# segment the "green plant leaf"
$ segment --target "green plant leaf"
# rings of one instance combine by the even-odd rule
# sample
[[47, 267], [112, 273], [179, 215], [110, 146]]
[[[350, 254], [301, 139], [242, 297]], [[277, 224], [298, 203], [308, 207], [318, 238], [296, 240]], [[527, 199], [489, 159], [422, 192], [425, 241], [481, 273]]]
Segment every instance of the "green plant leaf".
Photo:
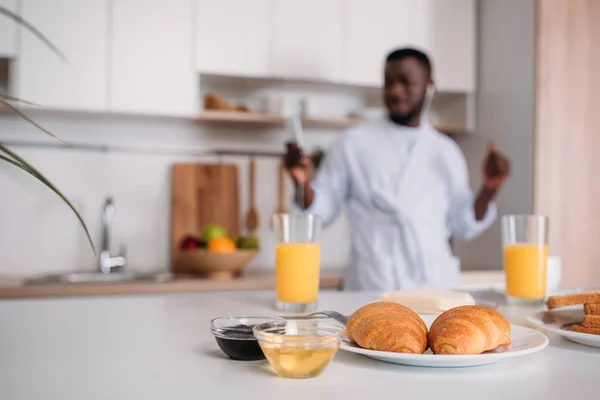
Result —
[[0, 97], [0, 104], [4, 105], [10, 109], [15, 113], [40, 130], [62, 143], [66, 143], [62, 138], [43, 127], [33, 120], [20, 110], [8, 101]]
[[33, 106], [37, 107], [41, 107], [40, 105], [12, 96], [9, 95], [4, 93], [0, 93], [0, 99], [3, 99], [9, 102], [14, 102]]
[[[61, 198], [75, 214], [83, 228], [94, 253], [96, 253], [95, 247], [88, 229], [82, 217], [72, 204], [56, 187], [35, 168], [17, 154], [7, 148], [4, 144], [0, 142], [0, 149], [5, 155], [0, 154], [0, 160], [3, 160], [15, 166], [28, 173], [41, 182]], [[36, 28], [17, 14], [1, 6], [0, 7], [0, 15], [4, 15], [13, 20], [25, 28], [35, 36], [42, 42], [63, 61], [68, 64], [66, 56], [45, 36]], [[57, 135], [49, 131], [30, 118], [11, 103], [12, 102], [36, 106], [35, 104], [6, 94], [0, 94], [0, 105], [6, 106], [19, 116], [34, 126], [58, 141], [64, 143], [64, 140]]]
[[0, 159], [1, 159], [27, 172], [45, 185], [60, 197], [71, 209], [75, 214], [83, 228], [94, 253], [96, 253], [95, 247], [88, 229], [83, 219], [79, 213], [68, 199], [47, 179], [37, 170], [18, 155], [6, 147], [4, 144], [0, 143], [0, 150], [9, 156], [8, 158], [0, 153]]
[[41, 41], [45, 44], [60, 58], [66, 63], [68, 64], [68, 61], [65, 55], [60, 51], [56, 45], [55, 45], [44, 35], [36, 28], [17, 14], [1, 6], [0, 7], [0, 14], [4, 15], [18, 23], [27, 29], [35, 36]]

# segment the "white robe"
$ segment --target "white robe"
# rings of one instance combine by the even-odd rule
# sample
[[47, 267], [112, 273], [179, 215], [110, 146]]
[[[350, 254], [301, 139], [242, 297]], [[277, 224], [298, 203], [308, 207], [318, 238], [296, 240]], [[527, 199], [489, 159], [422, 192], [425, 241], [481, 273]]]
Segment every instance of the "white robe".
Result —
[[474, 196], [469, 184], [466, 162], [460, 149], [454, 141], [437, 131], [426, 121], [416, 128], [402, 127], [386, 119], [381, 119], [350, 129], [329, 149], [318, 175], [312, 184], [315, 194], [314, 201], [306, 211], [320, 216], [325, 227], [332, 222], [345, 205], [351, 226], [351, 251], [348, 267], [345, 271], [344, 288], [348, 290], [369, 290], [386, 291], [412, 287], [449, 288], [455, 287], [459, 284], [460, 262], [452, 253], [448, 238], [469, 240], [488, 228], [496, 219], [496, 206], [491, 202], [484, 218], [477, 222], [474, 213]]

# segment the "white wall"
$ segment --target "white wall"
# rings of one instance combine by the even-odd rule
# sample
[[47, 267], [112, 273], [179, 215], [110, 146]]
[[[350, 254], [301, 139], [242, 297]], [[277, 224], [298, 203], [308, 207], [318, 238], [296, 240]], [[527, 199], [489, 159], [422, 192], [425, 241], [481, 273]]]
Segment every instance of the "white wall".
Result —
[[[139, 271], [164, 270], [169, 266], [170, 200], [169, 167], [173, 162], [191, 161], [198, 162], [215, 161], [215, 157], [198, 157], [175, 155], [104, 153], [76, 150], [18, 147], [13, 149], [46, 174], [76, 205], [89, 225], [96, 244], [99, 238], [99, 219], [104, 197], [111, 193], [114, 197], [116, 207], [114, 239], [126, 245], [129, 267]], [[94, 268], [95, 261], [76, 218], [56, 196], [26, 174], [5, 163], [0, 163], [0, 275], [24, 275]], [[225, 126], [203, 126], [191, 120], [144, 117], [43, 113], [33, 113], [38, 121], [70, 142], [105, 143], [131, 143], [145, 146], [157, 144], [195, 146], [225, 147], [282, 151], [284, 141], [291, 137], [291, 133], [278, 129]], [[276, 206], [277, 159], [259, 158], [257, 162], [257, 200], [260, 218], [260, 236], [264, 249], [248, 268], [270, 268], [274, 262], [273, 246], [274, 236], [269, 229], [269, 219]], [[348, 248], [346, 220], [342, 217], [323, 234], [322, 263], [324, 268], [344, 266]], [[0, 115], [0, 138], [26, 140], [30, 139], [45, 140], [43, 135], [23, 121], [6, 115]], [[247, 157], [221, 157], [222, 162], [236, 162], [239, 166], [242, 219], [247, 209]], [[307, 135], [307, 147], [327, 146], [340, 134], [333, 131], [309, 131]], [[291, 184], [287, 188], [291, 199]]]
[[[476, 105], [476, 132], [472, 137], [459, 138], [458, 142], [466, 156], [470, 171], [472, 184], [475, 189], [480, 187], [482, 164], [488, 141], [495, 140], [499, 149], [511, 159], [511, 176], [498, 198], [499, 215], [511, 213], [532, 213], [533, 155], [533, 102], [535, 39], [535, 0], [480, 0], [478, 14], [478, 91]], [[467, 244], [458, 244], [456, 248], [465, 269], [500, 269], [502, 265], [500, 226], [498, 219], [493, 227], [476, 239]]]

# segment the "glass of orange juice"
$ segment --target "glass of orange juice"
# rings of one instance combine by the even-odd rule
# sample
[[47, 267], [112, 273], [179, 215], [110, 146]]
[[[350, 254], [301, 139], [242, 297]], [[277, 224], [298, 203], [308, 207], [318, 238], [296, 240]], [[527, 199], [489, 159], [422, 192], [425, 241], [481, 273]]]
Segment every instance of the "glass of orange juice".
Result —
[[504, 267], [506, 286], [506, 293], [509, 303], [530, 304], [539, 304], [543, 302], [546, 296], [546, 267], [548, 252], [548, 227], [549, 221], [547, 217], [535, 215], [507, 215], [502, 217], [502, 234]]
[[310, 214], [275, 214], [273, 218], [275, 230], [278, 238], [275, 251], [276, 301], [277, 310], [286, 312], [303, 313], [315, 311], [319, 286], [320, 252], [319, 239], [321, 228], [321, 221], [318, 216]]

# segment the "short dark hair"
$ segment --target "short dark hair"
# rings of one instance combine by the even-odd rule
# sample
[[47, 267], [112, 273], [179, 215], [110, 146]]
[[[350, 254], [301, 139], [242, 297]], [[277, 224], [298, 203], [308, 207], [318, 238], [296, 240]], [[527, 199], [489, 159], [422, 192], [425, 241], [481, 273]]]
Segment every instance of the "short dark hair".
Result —
[[403, 59], [412, 57], [419, 61], [427, 71], [430, 76], [432, 75], [432, 65], [430, 60], [428, 56], [423, 52], [419, 50], [412, 48], [402, 48], [391, 51], [386, 58], [386, 62], [395, 61], [399, 61]]

